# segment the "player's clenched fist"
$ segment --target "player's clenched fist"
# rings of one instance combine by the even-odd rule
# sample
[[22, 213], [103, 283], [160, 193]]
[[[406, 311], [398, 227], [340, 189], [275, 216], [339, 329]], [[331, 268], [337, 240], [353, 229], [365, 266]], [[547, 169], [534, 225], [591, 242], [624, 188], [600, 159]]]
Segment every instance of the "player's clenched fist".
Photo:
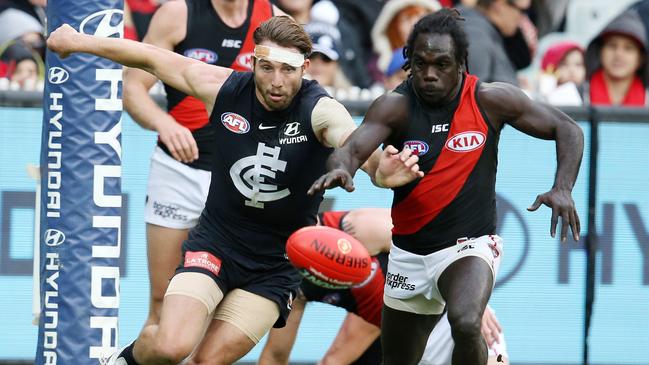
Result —
[[55, 52], [62, 58], [68, 57], [70, 53], [77, 51], [75, 48], [75, 44], [79, 35], [79, 34], [74, 28], [67, 24], [63, 24], [58, 28], [51, 33], [50, 34], [47, 40], [47, 47], [51, 50]]

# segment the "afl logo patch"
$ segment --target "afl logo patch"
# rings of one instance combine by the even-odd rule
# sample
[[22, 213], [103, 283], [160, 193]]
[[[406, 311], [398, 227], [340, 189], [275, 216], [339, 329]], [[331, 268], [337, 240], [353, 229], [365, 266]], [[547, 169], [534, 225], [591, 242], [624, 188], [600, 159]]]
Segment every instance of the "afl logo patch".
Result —
[[184, 56], [204, 62], [209, 64], [213, 64], [217, 61], [218, 57], [216, 53], [212, 51], [207, 49], [198, 48], [189, 49], [184, 51]]
[[422, 141], [416, 140], [412, 140], [404, 142], [404, 148], [406, 147], [411, 150], [414, 155], [423, 155], [427, 153], [429, 149], [429, 148], [428, 144]]
[[449, 150], [457, 152], [469, 152], [477, 149], [481, 147], [484, 143], [486, 139], [485, 135], [481, 132], [473, 131], [469, 131], [456, 134], [447, 140], [445, 147], [449, 149]]
[[49, 229], [45, 231], [44, 236], [44, 243], [48, 246], [53, 247], [58, 246], [65, 242], [66, 237], [64, 233], [56, 229]]
[[243, 134], [247, 133], [250, 129], [250, 124], [245, 118], [238, 114], [231, 112], [226, 112], [221, 115], [221, 122], [226, 128], [232, 132], [239, 134]]

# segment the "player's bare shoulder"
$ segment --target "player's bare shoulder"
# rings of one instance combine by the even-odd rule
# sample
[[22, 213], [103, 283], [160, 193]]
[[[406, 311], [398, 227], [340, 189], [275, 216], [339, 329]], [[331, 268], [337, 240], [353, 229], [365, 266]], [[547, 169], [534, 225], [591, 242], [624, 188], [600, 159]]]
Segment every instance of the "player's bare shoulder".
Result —
[[479, 104], [487, 115], [492, 123], [502, 124], [504, 122], [517, 118], [524, 110], [526, 106], [530, 101], [529, 97], [519, 88], [511, 84], [500, 82], [494, 82], [490, 83], [482, 82], [477, 93], [477, 99]]

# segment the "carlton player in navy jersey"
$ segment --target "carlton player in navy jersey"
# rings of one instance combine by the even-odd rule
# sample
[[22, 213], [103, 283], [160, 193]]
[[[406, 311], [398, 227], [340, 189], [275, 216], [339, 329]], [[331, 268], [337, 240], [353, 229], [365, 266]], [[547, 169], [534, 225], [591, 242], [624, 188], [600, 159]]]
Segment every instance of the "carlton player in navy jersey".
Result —
[[[182, 255], [181, 250], [182, 243], [187, 237], [189, 229], [196, 226], [208, 194], [210, 180], [210, 170], [216, 156], [212, 147], [215, 141], [214, 127], [209, 124], [209, 117], [204, 105], [201, 101], [165, 83], [167, 103], [166, 112], [162, 110], [150, 96], [148, 90], [158, 80], [155, 76], [135, 68], [126, 68], [124, 74], [124, 104], [131, 117], [143, 127], [158, 132], [159, 138], [152, 155], [147, 187], [144, 219], [146, 223], [148, 268], [150, 283], [150, 307], [146, 324], [158, 323], [162, 301], [171, 277]], [[238, 71], [250, 71], [251, 57], [254, 49], [253, 32], [261, 23], [280, 11], [267, 0], [184, 0], [166, 2], [158, 9], [149, 26], [144, 42], [158, 46], [206, 63], [231, 68]]]
[[423, 18], [415, 25], [405, 48], [406, 68], [411, 71], [408, 79], [394, 91], [379, 98], [370, 107], [361, 126], [350, 137], [344, 146], [331, 156], [327, 164], [329, 172], [313, 183], [310, 193], [337, 186], [353, 189], [353, 174], [374, 149], [384, 142], [413, 149], [420, 156], [420, 166], [426, 177], [394, 189], [393, 211], [393, 239], [386, 281], [381, 334], [384, 364], [416, 364], [421, 358], [429, 334], [446, 306], [454, 342], [453, 364], [483, 365], [487, 363], [487, 349], [480, 333], [480, 321], [493, 287], [502, 254], [502, 239], [495, 234], [495, 182], [499, 133], [506, 122], [530, 136], [557, 141], [557, 171], [552, 189], [540, 195], [529, 209], [536, 210], [542, 203], [552, 208], [551, 235], [555, 234], [558, 217], [562, 220], [561, 239], [565, 240], [569, 226], [575, 240], [579, 239], [580, 224], [571, 193], [580, 165], [583, 149], [583, 133], [575, 122], [555, 108], [531, 101], [519, 88], [503, 83], [482, 83], [475, 77], [467, 73], [466, 62], [468, 44], [455, 10], [444, 9]]
[[[295, 229], [316, 223], [316, 214], [322, 195], [306, 196], [310, 182], [325, 171], [324, 162], [334, 147], [339, 147], [356, 127], [352, 119], [342, 105], [329, 97], [317, 83], [302, 78], [313, 45], [301, 26], [288, 17], [272, 17], [255, 30], [253, 72], [234, 72], [230, 69], [211, 65], [160, 48], [123, 39], [105, 38], [80, 34], [67, 24], [51, 33], [47, 46], [64, 58], [72, 52], [86, 52], [150, 72], [171, 86], [202, 101], [205, 105], [215, 132], [215, 154], [210, 191], [198, 224], [183, 244], [183, 259], [169, 285], [163, 302], [159, 323], [146, 326], [136, 341], [108, 358], [106, 364], [177, 364], [191, 354], [188, 364], [230, 364], [246, 354], [273, 325], [282, 326], [300, 282], [300, 276], [285, 256], [285, 241]], [[387, 186], [398, 186], [419, 176], [417, 158], [401, 156], [396, 153], [376, 151], [364, 166], [369, 175]]]

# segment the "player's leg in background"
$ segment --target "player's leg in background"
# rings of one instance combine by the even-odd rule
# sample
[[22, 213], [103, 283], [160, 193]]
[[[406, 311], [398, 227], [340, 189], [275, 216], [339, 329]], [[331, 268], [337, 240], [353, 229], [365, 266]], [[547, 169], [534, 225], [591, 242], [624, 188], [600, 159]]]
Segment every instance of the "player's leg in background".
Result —
[[175, 229], [147, 223], [146, 227], [147, 241], [147, 250], [148, 268], [150, 287], [150, 300], [149, 311], [145, 326], [159, 323], [160, 314], [165, 293], [172, 277], [182, 258], [182, 251], [181, 253], [182, 242], [187, 239], [188, 233], [188, 229]]
[[464, 364], [487, 365], [487, 348], [486, 343], [481, 333], [481, 320], [493, 287], [493, 273], [486, 261], [476, 256], [467, 256], [456, 261], [446, 268], [438, 280], [438, 287], [447, 304], [448, 318], [451, 328], [452, 337], [455, 343], [452, 364], [457, 365]]
[[424, 352], [428, 338], [434, 326], [440, 318], [440, 315], [424, 315], [393, 309], [384, 304], [382, 313], [381, 334], [381, 343], [383, 354], [383, 365], [401, 365], [418, 364]]
[[357, 315], [353, 313], [347, 313], [342, 325], [332, 343], [318, 365], [354, 364], [359, 365], [379, 365], [381, 357], [380, 354], [380, 346], [371, 347], [380, 335], [380, 328]]

